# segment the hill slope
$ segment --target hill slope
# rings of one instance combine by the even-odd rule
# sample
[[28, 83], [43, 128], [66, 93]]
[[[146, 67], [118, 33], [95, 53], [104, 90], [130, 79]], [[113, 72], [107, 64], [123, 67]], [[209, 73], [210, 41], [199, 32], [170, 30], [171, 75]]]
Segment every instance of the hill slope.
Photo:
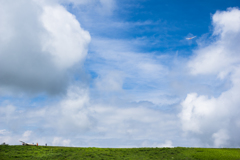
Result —
[[225, 160], [240, 160], [240, 149], [223, 149], [201, 148], [185, 148], [181, 147], [171, 148], [78, 148], [70, 147], [34, 146], [5, 146], [1, 145], [0, 148], [0, 159], [45, 159], [97, 159], [102, 160], [108, 159], [121, 160], [125, 159], [128, 160], [146, 160], [155, 159], [153, 160], [159, 159], [163, 160], [164, 159], [193, 160], [197, 160], [202, 159], [206, 160], [210, 159]]

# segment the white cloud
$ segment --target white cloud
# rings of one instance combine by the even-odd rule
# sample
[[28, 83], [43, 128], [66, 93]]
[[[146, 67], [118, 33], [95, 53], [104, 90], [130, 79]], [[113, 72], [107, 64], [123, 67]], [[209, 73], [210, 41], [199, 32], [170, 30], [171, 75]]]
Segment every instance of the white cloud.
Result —
[[215, 113], [216, 109], [215, 103], [216, 101], [213, 97], [212, 99], [208, 99], [208, 97], [204, 96], [200, 96], [198, 97], [196, 93], [191, 93], [193, 94], [188, 94], [186, 99], [182, 102], [182, 111], [180, 115], [183, 125], [183, 129], [186, 131], [191, 131], [199, 133], [201, 133], [200, 126], [203, 122], [202, 118], [203, 119], [210, 116]]
[[79, 23], [74, 16], [61, 6], [57, 5], [58, 6], [43, 6], [43, 13], [41, 16], [41, 20], [45, 29], [47, 29], [48, 35], [44, 36], [42, 41], [43, 47], [43, 51], [50, 53], [53, 58], [53, 60], [57, 66], [61, 69], [66, 69], [72, 66], [81, 60], [83, 61], [87, 53], [87, 46], [90, 41], [90, 37], [89, 33], [81, 28]]
[[54, 137], [52, 144], [54, 146], [69, 146], [71, 142], [72, 141], [68, 139], [64, 139], [61, 137]]
[[66, 70], [67, 70], [77, 63], [82, 63], [84, 60], [87, 53], [88, 45], [90, 41], [90, 37], [89, 33], [81, 28], [79, 23], [73, 15], [60, 5], [53, 3], [48, 3], [45, 1], [32, 1], [20, 0], [18, 1], [0, 1], [1, 10], [0, 19], [0, 35], [0, 84], [1, 92], [10, 90], [12, 91], [17, 90], [31, 92], [40, 92], [57, 93], [65, 89], [67, 82]]
[[240, 38], [240, 11], [234, 7], [227, 10], [229, 11], [217, 12], [213, 15], [214, 33], [217, 36], [216, 41], [208, 46], [199, 49], [195, 51], [195, 56], [188, 64], [190, 69], [190, 73], [196, 76], [207, 75], [214, 75], [222, 80], [227, 79], [231, 80], [231, 87], [224, 91], [217, 97], [210, 97], [203, 95], [199, 95], [196, 93], [190, 93], [182, 103], [182, 110], [179, 116], [182, 122], [182, 126], [184, 131], [192, 133], [196, 137], [200, 138], [205, 145], [220, 147], [240, 147], [240, 139], [236, 134], [240, 129], [238, 125], [240, 108], [240, 101], [238, 96], [240, 93], [240, 65], [239, 46], [238, 42]]
[[5, 129], [1, 129], [3, 130], [0, 130], [0, 134], [3, 135], [7, 135], [11, 132], [9, 132]]
[[240, 39], [240, 25], [239, 27], [240, 19], [240, 11], [235, 8], [229, 8], [228, 11], [219, 12], [219, 11], [214, 14], [213, 17], [214, 33], [217, 37], [215, 42], [206, 47], [199, 49], [195, 51], [195, 56], [188, 64], [190, 71], [193, 75], [202, 74], [217, 74], [221, 78], [223, 78], [240, 62], [239, 52], [240, 46], [237, 44]]
[[227, 34], [231, 34], [235, 33], [239, 34], [240, 30], [240, 13], [239, 9], [235, 8], [228, 8], [228, 10], [226, 11], [218, 11], [214, 14], [212, 18], [213, 20], [214, 30], [214, 34], [216, 34], [216, 35], [220, 34], [222, 38], [225, 38], [225, 36], [230, 36]]
[[212, 136], [214, 139], [214, 146], [217, 147], [221, 147], [226, 146], [229, 139], [230, 138], [226, 130], [222, 129], [220, 130], [212, 135]]
[[32, 131], [30, 130], [25, 131], [22, 135], [22, 136], [20, 140], [26, 142], [30, 140], [32, 135]]
[[32, 131], [28, 130], [29, 131], [25, 131], [23, 134], [23, 137], [28, 138], [32, 133]]

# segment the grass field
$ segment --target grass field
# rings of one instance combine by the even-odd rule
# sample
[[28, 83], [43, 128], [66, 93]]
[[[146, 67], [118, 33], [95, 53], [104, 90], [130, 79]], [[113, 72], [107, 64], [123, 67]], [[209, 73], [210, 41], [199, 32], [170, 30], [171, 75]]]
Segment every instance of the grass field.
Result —
[[165, 160], [163, 159], [170, 160], [240, 160], [240, 149], [223, 149], [201, 148], [185, 148], [181, 147], [171, 148], [80, 148], [68, 147], [36, 146], [5, 146], [1, 145], [0, 148], [0, 159], [8, 160], [9, 159], [60, 159], [58, 160], [65, 159], [85, 159], [83, 160], [92, 159], [105, 160], [109, 159], [116, 160], [147, 160], [152, 159], [156, 160], [158, 159]]

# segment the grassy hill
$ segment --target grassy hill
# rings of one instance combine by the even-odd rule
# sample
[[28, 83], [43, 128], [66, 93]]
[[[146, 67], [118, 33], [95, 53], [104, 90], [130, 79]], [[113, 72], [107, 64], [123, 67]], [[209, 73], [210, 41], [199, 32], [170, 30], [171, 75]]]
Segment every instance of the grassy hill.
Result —
[[83, 160], [92, 159], [105, 160], [109, 159], [116, 160], [148, 160], [152, 159], [155, 160], [159, 159], [164, 160], [164, 159], [173, 160], [216, 160], [240, 160], [240, 149], [224, 149], [202, 148], [185, 148], [181, 147], [171, 148], [86, 148], [64, 147], [40, 146], [6, 146], [2, 145], [0, 148], [0, 159], [45, 159], [59, 159], [57, 160], [66, 159], [85, 159]]

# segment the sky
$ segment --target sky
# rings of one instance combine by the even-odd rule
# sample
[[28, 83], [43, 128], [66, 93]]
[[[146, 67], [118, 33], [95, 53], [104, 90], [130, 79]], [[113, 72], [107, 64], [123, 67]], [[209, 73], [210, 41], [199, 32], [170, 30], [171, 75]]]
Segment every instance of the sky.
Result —
[[[147, 0], [31, 0], [0, 0], [0, 143], [4, 142], [13, 145], [20, 145], [20, 140], [41, 145], [82, 147], [111, 147], [115, 148], [126, 147], [214, 147], [218, 148], [225, 147], [233, 148], [240, 147], [240, 101], [239, 97], [240, 93], [240, 12], [238, 0], [215, 0], [209, 1], [185, 0], [181, 1], [175, 0]], [[197, 36], [190, 40], [185, 38]]]

